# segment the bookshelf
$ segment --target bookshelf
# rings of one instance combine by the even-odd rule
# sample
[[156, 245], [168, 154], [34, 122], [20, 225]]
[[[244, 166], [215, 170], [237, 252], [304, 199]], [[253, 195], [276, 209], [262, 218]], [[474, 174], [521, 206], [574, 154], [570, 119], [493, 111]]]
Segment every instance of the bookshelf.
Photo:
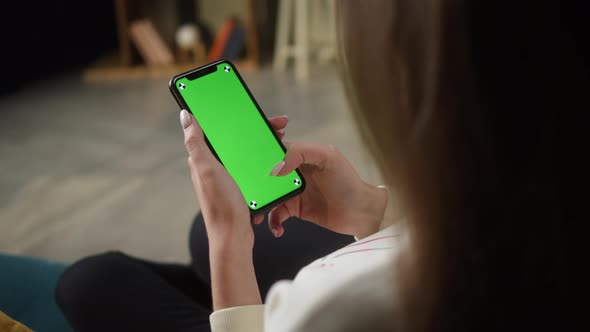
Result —
[[[107, 81], [137, 79], [157, 79], [168, 78], [179, 73], [207, 63], [207, 59], [185, 63], [179, 63], [176, 59], [183, 56], [171, 45], [167, 45], [159, 38], [153, 25], [147, 17], [142, 16], [142, 0], [114, 0], [114, 6], [116, 19], [118, 42], [117, 56], [101, 59], [86, 69], [83, 74], [83, 80], [88, 81]], [[247, 18], [244, 23], [245, 27], [245, 40], [246, 58], [234, 62], [240, 71], [252, 71], [257, 69], [259, 53], [255, 20], [256, 16], [256, 0], [247, 0]], [[144, 48], [137, 42], [148, 35], [149, 42], [144, 41]], [[176, 4], [172, 0], [171, 5]]]

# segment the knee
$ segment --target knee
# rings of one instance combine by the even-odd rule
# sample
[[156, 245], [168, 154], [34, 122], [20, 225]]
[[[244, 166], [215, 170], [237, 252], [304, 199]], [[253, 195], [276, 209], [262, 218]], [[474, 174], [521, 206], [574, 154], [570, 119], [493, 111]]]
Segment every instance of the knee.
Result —
[[78, 316], [81, 310], [88, 310], [98, 304], [107, 300], [109, 296], [116, 296], [113, 292], [112, 286], [114, 279], [119, 275], [124, 274], [123, 268], [128, 257], [119, 252], [108, 252], [88, 257], [74, 263], [63, 272], [57, 283], [55, 291], [55, 300], [66, 316], [74, 315]]

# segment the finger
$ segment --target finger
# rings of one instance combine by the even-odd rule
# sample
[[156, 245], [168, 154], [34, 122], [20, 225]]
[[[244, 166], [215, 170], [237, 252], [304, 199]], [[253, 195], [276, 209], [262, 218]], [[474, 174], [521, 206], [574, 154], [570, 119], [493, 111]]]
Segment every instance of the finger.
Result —
[[334, 147], [330, 145], [324, 145], [309, 143], [286, 143], [287, 147], [287, 152], [283, 160], [279, 162], [271, 172], [271, 175], [282, 176], [290, 173], [302, 164], [308, 164], [323, 168], [331, 153], [335, 151]]
[[254, 216], [252, 221], [253, 221], [254, 224], [258, 225], [262, 223], [264, 219], [264, 215], [261, 214], [261, 215]]
[[268, 221], [269, 227], [271, 231], [275, 237], [281, 237], [284, 233], [284, 228], [281, 224], [285, 221], [290, 217], [289, 211], [283, 203], [273, 209], [269, 214]]
[[288, 121], [288, 117], [285, 115], [281, 115], [283, 116], [278, 116], [272, 117], [268, 119], [271, 125], [271, 126], [275, 131], [286, 128]]
[[279, 139], [282, 140], [285, 134], [285, 130], [283, 129], [279, 129], [281, 130], [277, 130], [276, 133]]
[[193, 162], [198, 162], [203, 159], [208, 160], [214, 157], [206, 144], [202, 130], [194, 117], [186, 110], [181, 110], [180, 115], [180, 119], [184, 134], [184, 140], [187, 151]]

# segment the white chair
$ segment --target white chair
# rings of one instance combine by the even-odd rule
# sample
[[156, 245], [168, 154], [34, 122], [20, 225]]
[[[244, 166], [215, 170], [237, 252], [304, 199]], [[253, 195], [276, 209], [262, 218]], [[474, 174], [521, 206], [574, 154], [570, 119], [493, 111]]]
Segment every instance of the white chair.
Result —
[[301, 81], [306, 81], [309, 77], [310, 58], [314, 58], [321, 62], [327, 62], [335, 58], [336, 51], [335, 24], [335, 5], [334, 0], [279, 0], [275, 46], [273, 65], [275, 71], [285, 71], [287, 67], [287, 61], [292, 58], [294, 63], [295, 77]]

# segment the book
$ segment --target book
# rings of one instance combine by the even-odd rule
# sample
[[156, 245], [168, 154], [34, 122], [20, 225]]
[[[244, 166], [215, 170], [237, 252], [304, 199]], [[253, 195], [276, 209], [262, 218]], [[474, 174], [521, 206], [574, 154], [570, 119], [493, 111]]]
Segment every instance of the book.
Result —
[[141, 19], [132, 22], [129, 27], [129, 32], [130, 38], [145, 62], [149, 66], [170, 65], [175, 61], [171, 51], [157, 31], [151, 21], [147, 19]]
[[241, 26], [236, 24], [231, 32], [230, 36], [227, 42], [222, 54], [222, 58], [230, 60], [238, 59], [242, 56], [245, 46], [246, 37], [246, 33], [245, 28]]
[[211, 48], [207, 57], [210, 62], [221, 59], [223, 57], [223, 53], [226, 47], [236, 23], [234, 19], [230, 18], [224, 21], [217, 34], [214, 40]]

